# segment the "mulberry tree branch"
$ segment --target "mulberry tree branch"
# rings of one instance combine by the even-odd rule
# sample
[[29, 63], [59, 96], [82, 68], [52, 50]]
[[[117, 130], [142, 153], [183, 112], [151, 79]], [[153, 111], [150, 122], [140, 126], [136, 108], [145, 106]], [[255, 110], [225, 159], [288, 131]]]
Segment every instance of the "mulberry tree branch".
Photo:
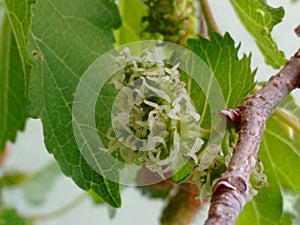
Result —
[[234, 224], [239, 214], [249, 198], [249, 186], [248, 184], [251, 173], [257, 161], [257, 155], [263, 132], [265, 128], [267, 119], [282, 100], [286, 96], [294, 89], [300, 86], [300, 48], [277, 75], [271, 77], [267, 84], [263, 87], [255, 94], [250, 96], [246, 99], [234, 110], [224, 110], [220, 113], [238, 123], [239, 129], [238, 128], [239, 139], [237, 144], [234, 149], [233, 155], [228, 168], [221, 176], [219, 181], [214, 185], [208, 219], [206, 220], [205, 225], [216, 225], [223, 224], [229, 225]]

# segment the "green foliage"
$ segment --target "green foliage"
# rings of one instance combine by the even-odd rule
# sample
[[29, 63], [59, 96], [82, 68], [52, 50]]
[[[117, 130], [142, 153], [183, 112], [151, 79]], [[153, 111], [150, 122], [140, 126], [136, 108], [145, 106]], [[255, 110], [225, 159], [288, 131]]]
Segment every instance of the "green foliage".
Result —
[[96, 113], [95, 116], [97, 130], [101, 139], [101, 140], [105, 147], [108, 147], [109, 143], [107, 136], [108, 129], [111, 128], [111, 109], [115, 98], [117, 93], [113, 85], [109, 84], [104, 86], [99, 95], [96, 105], [96, 112], [102, 112], [100, 113]]
[[25, 106], [26, 95], [28, 90], [28, 82], [32, 65], [28, 51], [28, 34], [30, 30], [31, 20], [31, 8], [34, 1], [27, 0], [21, 1], [7, 0], [4, 2], [5, 8], [5, 14], [0, 25], [0, 81], [0, 103], [0, 151], [5, 150], [5, 145], [8, 140], [15, 141], [17, 132], [24, 129], [26, 117]]
[[3, 18], [5, 13], [4, 3], [3, 0], [1, 0], [0, 3], [0, 24], [1, 26], [3, 22]]
[[247, 30], [254, 38], [260, 50], [263, 54], [265, 58], [267, 64], [271, 65], [275, 68], [279, 68], [280, 66], [284, 65], [285, 61], [284, 53], [281, 51], [279, 51], [277, 46], [271, 35], [271, 32], [274, 26], [280, 22], [281, 22], [284, 15], [284, 9], [281, 7], [277, 8], [273, 8], [268, 5], [265, 1], [261, 0], [248, 0], [242, 1], [234, 0], [230, 0], [237, 14]]
[[[156, 1], [120, 0], [117, 5], [114, 0], [75, 0], [71, 1], [49, 0], [41, 0], [37, 3], [33, 0], [0, 0], [0, 152], [4, 150], [7, 141], [15, 141], [17, 131], [23, 130], [27, 116], [42, 119], [46, 147], [58, 162], [60, 167], [55, 163], [47, 165], [31, 177], [22, 172], [0, 174], [0, 189], [25, 185], [22, 187], [27, 200], [35, 204], [40, 204], [45, 200], [61, 170], [67, 176], [71, 177], [79, 187], [89, 192], [95, 204], [110, 203], [109, 211], [112, 218], [116, 211], [111, 207], [120, 207], [121, 201], [119, 184], [111, 181], [100, 175], [88, 164], [77, 146], [72, 125], [72, 112], [74, 93], [84, 73], [94, 60], [115, 46], [152, 37], [185, 45], [205, 62], [214, 76], [210, 76], [208, 82], [200, 72], [197, 78], [205, 84], [202, 88], [186, 73], [180, 71], [182, 77], [176, 76], [180, 89], [191, 99], [201, 117], [200, 122], [190, 129], [205, 141], [193, 154], [193, 158], [168, 180], [140, 188], [144, 194], [154, 198], [169, 198], [175, 186], [172, 182], [182, 185], [192, 185], [194, 192], [187, 192], [173, 200], [175, 208], [168, 209], [167, 215], [172, 221], [177, 206], [189, 217], [191, 210], [186, 210], [187, 200], [195, 203], [195, 214], [200, 207], [194, 197], [199, 195], [203, 198], [203, 191], [211, 192], [211, 183], [226, 169], [225, 156], [230, 155], [237, 136], [227, 126], [225, 141], [214, 146], [208, 144], [207, 138], [216, 127], [212, 127], [212, 122], [220, 109], [237, 107], [254, 87], [255, 71], [250, 71], [251, 55], [238, 57], [240, 45], [236, 46], [234, 41], [228, 33], [223, 36], [217, 33], [210, 33], [208, 39], [200, 36], [196, 38], [200, 19], [193, 1], [169, 0]], [[268, 186], [257, 187], [258, 194], [245, 207], [236, 224], [293, 225], [293, 217], [283, 209], [286, 202], [284, 190], [290, 191], [300, 197], [299, 163], [300, 159], [300, 108], [289, 95], [268, 121], [261, 143], [259, 156], [264, 165], [264, 171], [268, 178]], [[285, 61], [284, 54], [278, 48], [271, 34], [272, 28], [282, 20], [284, 13], [283, 8], [271, 8], [264, 0], [230, 0], [234, 9], [245, 27], [254, 38], [267, 63], [278, 69]], [[175, 145], [181, 150], [185, 148], [191, 150], [190, 145], [182, 146], [173, 140], [175, 131], [179, 133], [183, 130], [181, 122], [172, 127], [167, 113], [161, 113], [161, 106], [189, 108], [189, 106], [163, 102], [163, 97], [156, 103], [157, 98], [151, 98], [150, 105], [146, 105], [144, 100], [139, 102], [135, 116], [130, 118], [131, 126], [136, 125], [135, 133], [139, 132], [149, 118], [149, 111], [160, 108], [158, 114], [168, 123], [168, 135], [161, 146], [164, 150], [160, 159], [169, 156], [170, 146]], [[118, 92], [113, 85], [106, 85], [99, 94], [95, 110], [95, 119], [99, 136], [106, 147], [112, 145], [107, 133], [111, 125], [111, 109]], [[0, 225], [30, 225], [31, 221], [19, 216], [14, 209], [4, 208], [0, 202]], [[214, 103], [221, 94], [225, 102], [216, 109], [211, 109], [210, 100]], [[133, 62], [127, 69], [145, 72], [145, 65], [139, 62], [137, 67]], [[122, 161], [126, 160], [119, 147], [112, 155]], [[173, 54], [174, 59], [183, 64], [187, 61], [184, 55]], [[176, 101], [179, 94], [170, 88], [173, 82], [165, 86]], [[151, 133], [150, 126], [145, 126], [148, 130], [138, 137], [143, 140], [145, 133]], [[146, 156], [143, 160], [136, 158], [145, 164], [150, 161]], [[167, 66], [167, 72], [176, 73]], [[208, 159], [208, 166], [204, 165], [204, 159]], [[157, 82], [160, 88], [165, 83]], [[190, 140], [194, 141], [194, 136], [189, 135]], [[209, 19], [211, 15], [207, 15], [203, 20]], [[218, 86], [212, 86], [216, 79]], [[123, 71], [124, 78], [128, 71]], [[190, 70], [197, 66], [192, 64]], [[185, 218], [178, 214], [178, 218]], [[189, 182], [195, 182], [197, 186]]]
[[105, 202], [99, 195], [92, 190], [89, 191], [89, 196], [90, 196], [94, 204], [99, 205], [104, 204]]
[[276, 177], [278, 181], [277, 182], [283, 187], [291, 189], [295, 191], [300, 195], [300, 179], [299, 181], [298, 176], [300, 169], [298, 165], [300, 160], [300, 156], [299, 140], [300, 134], [294, 134], [294, 137], [291, 139], [288, 134], [284, 132], [280, 132], [282, 129], [275, 119], [269, 118], [268, 125], [263, 138], [261, 154], [264, 161], [266, 161], [265, 165], [266, 169], [272, 170], [275, 176], [270, 177]]
[[[294, 191], [300, 195], [300, 181], [298, 175], [300, 172], [299, 164], [300, 160], [300, 151], [299, 112], [300, 107], [296, 105], [292, 97], [288, 96], [285, 101], [282, 102], [278, 110], [282, 109], [286, 110], [297, 118], [293, 121], [292, 126], [283, 119], [279, 120], [278, 113], [275, 113], [274, 116], [269, 119], [267, 123], [267, 127], [264, 133], [263, 140], [261, 146], [261, 151], [262, 159], [268, 162], [265, 166], [265, 169], [272, 170], [275, 176], [268, 176], [277, 178], [277, 181], [280, 186]], [[289, 132], [283, 129], [283, 124], [285, 124], [289, 127], [291, 131]]]
[[29, 220], [22, 217], [17, 214], [16, 210], [7, 208], [0, 208], [0, 224], [3, 225], [32, 225], [33, 223]]
[[[94, 171], [86, 162], [80, 152], [75, 141], [72, 126], [72, 105], [73, 95], [80, 78], [89, 65], [100, 55], [111, 48], [112, 48], [113, 40], [112, 28], [117, 28], [120, 24], [120, 19], [117, 8], [114, 2], [107, 0], [96, 1], [88, 0], [82, 1], [78, 0], [70, 2], [55, 0], [57, 1], [40, 1], [33, 11], [35, 18], [40, 18], [33, 21], [30, 42], [30, 50], [34, 53], [37, 65], [32, 71], [32, 75], [30, 83], [30, 97], [31, 103], [28, 110], [32, 116], [36, 116], [42, 119], [44, 129], [45, 141], [48, 151], [53, 154], [59, 163], [62, 170], [66, 175], [71, 177], [83, 189], [88, 190], [91, 188], [106, 201], [115, 207], [119, 207], [121, 203], [118, 184], [105, 179]], [[83, 10], [72, 10], [74, 9], [85, 9]]]
[[[254, 76], [256, 71], [252, 72], [250, 66], [250, 56], [244, 55], [240, 60], [238, 57], [239, 46], [237, 47], [234, 46], [234, 41], [227, 32], [223, 37], [216, 33], [210, 33], [210, 41], [200, 36], [198, 40], [194, 39], [190, 39], [188, 42], [188, 48], [198, 55], [209, 67], [219, 84], [225, 99], [225, 107], [229, 108], [233, 108], [241, 102], [249, 91], [254, 87]], [[197, 108], [198, 112], [202, 112], [201, 114], [202, 126], [206, 128], [210, 126], [211, 121], [210, 112], [207, 104], [206, 96], [202, 90], [194, 82], [192, 85], [190, 94]], [[205, 93], [209, 93], [214, 90], [210, 90], [210, 86], [207, 86]]]
[[[114, 32], [116, 40], [116, 44], [119, 45], [141, 40], [142, 32], [143, 31], [142, 18], [146, 16], [147, 14], [146, 6], [144, 5], [143, 1], [139, 0], [120, 0], [118, 4], [120, 12], [122, 19], [122, 25], [119, 29]], [[127, 13], [129, 12], [136, 12], [134, 13]]]
[[194, 168], [194, 163], [191, 159], [189, 162], [184, 165], [181, 169], [172, 176], [172, 181], [176, 183], [179, 183], [183, 181], [189, 177], [189, 176], [192, 172]]

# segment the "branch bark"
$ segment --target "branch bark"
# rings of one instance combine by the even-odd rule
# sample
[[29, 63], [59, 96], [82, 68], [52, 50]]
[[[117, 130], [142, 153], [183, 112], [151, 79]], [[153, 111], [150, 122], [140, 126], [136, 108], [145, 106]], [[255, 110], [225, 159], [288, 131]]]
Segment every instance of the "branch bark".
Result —
[[277, 75], [271, 77], [267, 84], [263, 87], [255, 94], [248, 97], [234, 110], [229, 110], [222, 114], [230, 118], [229, 114], [233, 114], [232, 116], [238, 124], [239, 128], [239, 139], [237, 144], [234, 149], [233, 155], [228, 168], [221, 176], [219, 181], [214, 185], [208, 219], [206, 220], [205, 225], [229, 225], [234, 224], [239, 214], [249, 198], [249, 178], [257, 160], [257, 155], [263, 132], [265, 128], [267, 119], [282, 100], [286, 96], [294, 89], [300, 86], [300, 48]]

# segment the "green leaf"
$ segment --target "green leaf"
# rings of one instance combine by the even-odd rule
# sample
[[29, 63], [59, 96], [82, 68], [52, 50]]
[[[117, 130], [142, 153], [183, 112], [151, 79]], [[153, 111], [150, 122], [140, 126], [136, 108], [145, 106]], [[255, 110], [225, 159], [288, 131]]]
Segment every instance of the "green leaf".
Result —
[[300, 210], [300, 197], [297, 193], [292, 190], [284, 188], [281, 188], [284, 201], [284, 208], [283, 206], [284, 211], [287, 215], [291, 215], [295, 218], [292, 219], [298, 220], [297, 219], [299, 220], [298, 223], [296, 222], [295, 224], [299, 224], [300, 220], [299, 214]]
[[[142, 22], [142, 18], [147, 15], [147, 8], [143, 2], [144, 1], [138, 0], [119, 0], [119, 4], [118, 2], [120, 12], [122, 19], [122, 25], [119, 29], [114, 32], [116, 39], [116, 45], [120, 45], [141, 40], [141, 34], [143, 30]], [[134, 13], [129, 13], [131, 12], [136, 12]]]
[[178, 183], [183, 181], [188, 178], [194, 168], [194, 162], [190, 160], [188, 163], [187, 163], [178, 171], [171, 177], [173, 182]]
[[91, 198], [94, 204], [99, 205], [104, 204], [105, 202], [101, 197], [92, 190], [91, 190], [87, 193], [89, 193], [89, 195]]
[[3, 19], [5, 12], [4, 4], [2, 0], [0, 0], [0, 26], [3, 22]]
[[[23, 130], [24, 128], [26, 118], [25, 107], [25, 101], [28, 87], [28, 83], [31, 67], [30, 57], [28, 53], [28, 35], [31, 23], [31, 7], [34, 1], [26, 0], [22, 1], [6, 0], [5, 3], [6, 13], [3, 18], [1, 14], [2, 24], [0, 34], [0, 89], [0, 139], [0, 151], [4, 150], [5, 145], [8, 140], [15, 141], [16, 135], [19, 130]], [[2, 9], [0, 14], [4, 13]]]
[[106, 84], [105, 84], [101, 91], [96, 104], [96, 112], [102, 112], [100, 113], [96, 113], [95, 117], [97, 129], [102, 142], [106, 148], [107, 146], [108, 148], [109, 141], [107, 137], [107, 133], [109, 128], [111, 128], [111, 111], [113, 103], [117, 93], [116, 92], [114, 85], [112, 83], [108, 83]]
[[288, 133], [284, 132], [282, 128], [275, 118], [270, 118], [268, 121], [266, 130], [265, 130], [263, 138], [263, 143], [261, 147], [261, 154], [263, 162], [267, 159], [270, 161], [270, 165], [265, 165], [273, 168], [276, 177], [281, 186], [292, 189], [300, 195], [300, 181], [299, 176], [300, 170], [299, 166], [300, 160], [300, 136], [298, 133], [294, 133], [294, 137], [291, 138]]
[[[227, 32], [223, 37], [216, 33], [211, 33], [210, 41], [200, 36], [198, 40], [192, 39], [188, 40], [188, 48], [194, 52], [206, 63], [213, 73], [218, 82], [223, 94], [225, 101], [225, 107], [232, 108], [236, 107], [244, 98], [249, 91], [253, 88], [255, 71], [252, 73], [250, 66], [250, 56], [243, 55], [240, 60], [238, 57], [239, 46], [235, 48], [233, 40]], [[198, 112], [202, 112], [201, 114], [202, 126], [206, 128], [210, 126], [210, 110], [207, 105], [206, 97], [198, 85], [193, 82], [190, 89], [190, 94], [197, 108]], [[204, 91], [208, 94], [210, 86]]]
[[43, 203], [46, 199], [48, 194], [51, 190], [55, 183], [58, 177], [61, 173], [61, 171], [57, 163], [56, 162], [52, 162], [41, 169], [31, 177], [31, 178], [23, 187], [23, 192], [26, 200], [31, 203], [34, 204], [39, 204]]
[[[298, 175], [300, 172], [299, 164], [300, 162], [300, 122], [299, 124], [300, 116], [300, 108], [295, 102], [292, 95], [288, 95], [276, 110], [272, 117], [268, 120], [266, 129], [263, 136], [264, 140], [261, 151], [262, 157], [270, 159], [270, 165], [273, 169], [276, 177], [281, 186], [287, 189], [290, 189], [296, 192], [300, 197], [300, 180]], [[291, 129], [290, 133], [283, 129], [283, 125], [287, 126]]]
[[0, 209], [0, 225], [32, 225], [33, 223], [29, 220], [22, 217], [18, 215], [16, 211], [13, 209], [3, 208], [5, 209]]
[[271, 65], [275, 68], [281, 67], [285, 62], [285, 57], [283, 52], [278, 50], [277, 46], [271, 35], [271, 32], [274, 26], [280, 22], [281, 22], [284, 15], [284, 9], [281, 7], [277, 8], [273, 8], [266, 4], [266, 1], [262, 0], [247, 0], [243, 1], [235, 0], [230, 0], [232, 4], [234, 9], [245, 27], [248, 31], [254, 38], [260, 50], [263, 54], [265, 58], [267, 64]]
[[[287, 214], [283, 214], [282, 209], [282, 208], [277, 206], [277, 204], [282, 203], [282, 199], [281, 198], [274, 202], [275, 199], [269, 198], [265, 196], [261, 196], [254, 199], [249, 203], [245, 206], [236, 223], [236, 225], [290, 225], [294, 224], [291, 216]], [[266, 201], [270, 201], [274, 204], [258, 204], [262, 201], [266, 203]], [[273, 208], [274, 206], [275, 204], [275, 208]], [[269, 209], [268, 211], [265, 209]]]
[[72, 106], [73, 96], [81, 77], [90, 64], [99, 56], [113, 47], [113, 39], [112, 29], [120, 26], [120, 17], [114, 1], [108, 0], [100, 0], [96, 1], [90, 0], [75, 0], [71, 2], [67, 1], [53, 0], [43, 0], [33, 9], [34, 17], [31, 35], [31, 49], [35, 56], [37, 63], [37, 67], [33, 69], [33, 72], [30, 85], [30, 95], [31, 103], [28, 107], [31, 116], [37, 116], [42, 119], [46, 145], [49, 152], [53, 154], [56, 160], [58, 161], [63, 172], [74, 180], [78, 186], [85, 190], [93, 189], [104, 200], [114, 207], [119, 207], [121, 203], [119, 188], [119, 184], [113, 182], [106, 179], [93, 170], [93, 168], [85, 161], [78, 148], [74, 137], [72, 125]]

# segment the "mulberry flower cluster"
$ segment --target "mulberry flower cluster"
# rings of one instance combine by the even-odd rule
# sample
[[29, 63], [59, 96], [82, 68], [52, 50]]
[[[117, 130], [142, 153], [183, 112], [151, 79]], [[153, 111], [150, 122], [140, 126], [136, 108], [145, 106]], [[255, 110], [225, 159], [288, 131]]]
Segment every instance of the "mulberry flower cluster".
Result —
[[171, 66], [158, 59], [158, 53], [154, 51], [144, 50], [141, 56], [133, 56], [128, 48], [124, 48], [116, 60], [119, 70], [114, 76], [112, 81], [118, 93], [112, 109], [112, 122], [113, 126], [107, 134], [110, 141], [109, 146], [110, 152], [119, 151], [121, 156], [127, 163], [139, 166], [144, 166], [163, 177], [167, 174], [173, 173], [180, 169], [189, 159], [193, 159], [197, 165], [198, 159], [197, 154], [201, 148], [203, 141], [200, 137], [200, 115], [197, 113], [183, 82], [180, 81], [180, 76], [179, 65]]

